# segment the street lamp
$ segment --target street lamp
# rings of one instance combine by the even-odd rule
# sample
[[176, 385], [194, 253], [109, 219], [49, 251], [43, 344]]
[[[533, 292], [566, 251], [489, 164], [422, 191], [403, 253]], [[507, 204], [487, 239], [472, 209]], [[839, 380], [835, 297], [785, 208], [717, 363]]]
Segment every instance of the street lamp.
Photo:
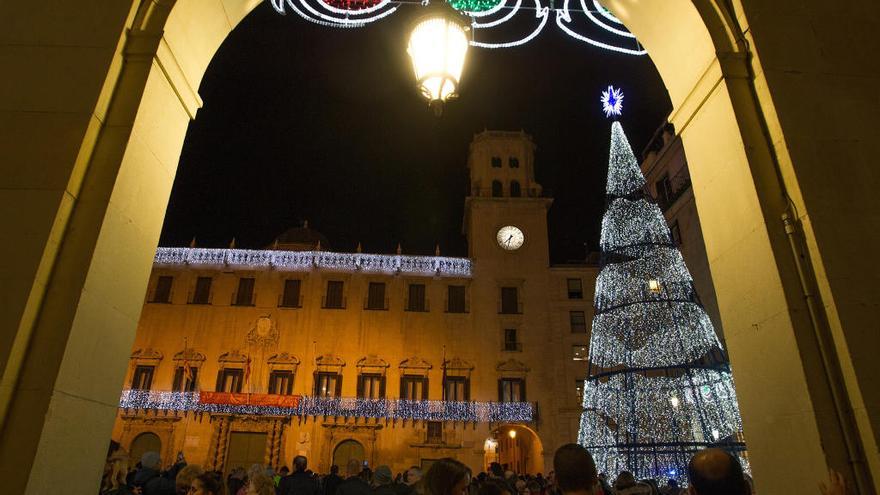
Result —
[[442, 0], [436, 0], [440, 4], [431, 8], [431, 12], [419, 20], [410, 34], [407, 51], [411, 58], [419, 90], [428, 101], [430, 106], [438, 117], [442, 112], [442, 107], [445, 101], [455, 97], [464, 64], [469, 42], [466, 32], [467, 27], [461, 20], [461, 16], [457, 13]]

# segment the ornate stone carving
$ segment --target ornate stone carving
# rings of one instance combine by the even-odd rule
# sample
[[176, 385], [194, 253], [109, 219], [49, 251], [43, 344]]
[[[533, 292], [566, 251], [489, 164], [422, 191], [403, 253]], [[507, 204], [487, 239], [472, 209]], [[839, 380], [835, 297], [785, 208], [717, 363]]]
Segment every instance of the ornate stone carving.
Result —
[[182, 361], [186, 360], [192, 365], [199, 365], [206, 360], [205, 355], [199, 352], [192, 348], [188, 348], [175, 354], [172, 360], [177, 361]]
[[473, 370], [475, 365], [461, 358], [457, 357], [453, 357], [452, 359], [446, 361], [446, 370]]
[[500, 372], [505, 372], [524, 373], [530, 371], [527, 365], [517, 360], [511, 358], [507, 360], [502, 362], [501, 362], [496, 366], [496, 370]]
[[417, 356], [413, 356], [401, 362], [399, 366], [402, 369], [418, 369], [427, 370], [432, 369], [432, 364], [422, 358]]
[[218, 362], [223, 363], [245, 363], [247, 360], [247, 356], [240, 351], [236, 349], [223, 354], [218, 358]]
[[345, 366], [345, 361], [339, 357], [332, 354], [326, 354], [315, 358], [316, 366], [336, 366], [340, 367]]
[[301, 361], [295, 356], [290, 355], [288, 352], [284, 352], [271, 356], [268, 360], [268, 364], [274, 364], [299, 365]]
[[160, 360], [164, 357], [162, 352], [158, 350], [151, 348], [142, 348], [144, 349], [139, 349], [133, 352], [131, 356], [132, 359], [141, 360]]
[[277, 343], [279, 335], [275, 322], [272, 320], [270, 315], [264, 315], [257, 318], [247, 335], [247, 344], [267, 346]]
[[372, 354], [362, 358], [358, 361], [356, 366], [359, 368], [380, 368], [384, 369], [390, 367], [386, 360], [379, 358], [376, 354]]

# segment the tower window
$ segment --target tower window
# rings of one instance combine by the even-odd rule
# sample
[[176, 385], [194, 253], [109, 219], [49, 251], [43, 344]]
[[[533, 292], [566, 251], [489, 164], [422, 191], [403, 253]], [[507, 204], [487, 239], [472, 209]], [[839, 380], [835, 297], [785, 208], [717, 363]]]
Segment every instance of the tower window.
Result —
[[253, 301], [254, 291], [254, 286], [255, 278], [240, 278], [237, 292], [232, 305], [239, 306], [251, 306], [255, 303]]
[[588, 346], [584, 345], [572, 345], [572, 359], [576, 361], [584, 361], [588, 359]]
[[159, 276], [156, 285], [152, 301], [154, 303], [170, 303], [171, 291], [173, 280], [173, 276]]
[[492, 197], [501, 197], [503, 194], [503, 187], [501, 182], [497, 180], [493, 180], [492, 185]]
[[196, 283], [191, 302], [193, 304], [210, 304], [210, 298], [212, 281], [212, 277], [198, 277]]
[[501, 157], [495, 156], [494, 155], [491, 159], [491, 166], [494, 168], [501, 168], [502, 166], [502, 162]]
[[583, 299], [583, 289], [582, 280], [579, 278], [568, 278], [567, 281], [567, 291], [569, 299]]
[[408, 290], [407, 311], [415, 311], [420, 312], [427, 311], [427, 308], [425, 294], [425, 284], [409, 284]]
[[385, 283], [375, 282], [370, 282], [368, 286], [368, 293], [366, 309], [373, 310], [388, 310], [385, 297]]
[[519, 162], [518, 158], [514, 157], [510, 157], [509, 160], [509, 167], [512, 168], [519, 168]]
[[682, 240], [680, 228], [678, 220], [674, 220], [670, 227], [671, 235], [674, 245], [679, 246], [682, 244]]
[[515, 180], [513, 180], [510, 184], [510, 196], [513, 197], [521, 197], [521, 187], [519, 182]]
[[448, 288], [448, 301], [447, 312], [452, 313], [463, 313], [467, 312], [466, 305], [465, 290], [465, 286], [461, 285], [450, 285]]
[[301, 290], [301, 281], [298, 279], [288, 279], [285, 280], [282, 298], [280, 306], [292, 308], [297, 307], [301, 307], [301, 298], [300, 294]]
[[513, 328], [504, 329], [504, 340], [503, 351], [522, 351], [522, 344], [518, 340], [518, 334], [517, 329]]
[[426, 443], [431, 444], [442, 444], [443, 440], [442, 436], [443, 426], [442, 422], [438, 421], [428, 421], [427, 426]]
[[663, 207], [669, 206], [669, 202], [673, 194], [671, 181], [668, 174], [664, 174], [655, 184], [657, 195], [657, 201]]
[[343, 295], [343, 281], [328, 281], [326, 294], [324, 300], [323, 308], [333, 308], [340, 309], [345, 307]]
[[501, 287], [501, 304], [500, 313], [505, 314], [517, 314], [521, 313], [518, 301], [518, 291], [517, 287]]

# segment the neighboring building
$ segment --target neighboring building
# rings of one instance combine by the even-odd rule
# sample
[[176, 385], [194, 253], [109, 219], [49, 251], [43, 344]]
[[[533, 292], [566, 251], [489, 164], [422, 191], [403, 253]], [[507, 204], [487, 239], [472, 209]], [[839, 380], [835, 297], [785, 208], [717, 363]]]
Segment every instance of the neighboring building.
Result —
[[665, 123], [656, 132], [643, 153], [641, 168], [646, 179], [649, 192], [653, 195], [661, 209], [671, 230], [672, 236], [680, 251], [692, 276], [697, 293], [722, 342], [724, 338], [717, 300], [711, 275], [708, 260], [687, 163], [681, 138], [675, 134], [673, 124]]
[[327, 239], [307, 227], [287, 231], [268, 250], [161, 248], [157, 253], [125, 383], [126, 390], [112, 436], [136, 458], [146, 450], [159, 450], [166, 465], [182, 450], [189, 461], [222, 471], [256, 462], [290, 466], [293, 455], [307, 455], [312, 469], [322, 473], [354, 456], [372, 465], [387, 464], [397, 471], [450, 455], [478, 471], [497, 460], [520, 472], [549, 472], [552, 454], [559, 445], [576, 440], [580, 411], [580, 388], [585, 372], [597, 266], [591, 264], [549, 265], [547, 212], [552, 202], [534, 180], [534, 143], [522, 132], [487, 131], [474, 136], [468, 160], [471, 182], [463, 226], [469, 247], [469, 258], [323, 252]]

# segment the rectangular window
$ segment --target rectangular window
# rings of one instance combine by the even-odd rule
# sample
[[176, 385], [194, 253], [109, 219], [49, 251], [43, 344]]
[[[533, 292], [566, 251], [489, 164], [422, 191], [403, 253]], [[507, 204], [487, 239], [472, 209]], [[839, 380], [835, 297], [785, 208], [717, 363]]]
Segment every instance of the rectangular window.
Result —
[[401, 379], [401, 383], [400, 398], [406, 400], [428, 400], [428, 378], [424, 376], [414, 375], [403, 375]]
[[253, 302], [255, 278], [240, 278], [239, 283], [234, 302], [234, 305], [239, 306], [253, 306], [254, 300]]
[[195, 289], [193, 293], [192, 304], [210, 304], [210, 300], [212, 280], [212, 277], [198, 277], [196, 281]]
[[504, 342], [503, 351], [521, 351], [522, 349], [521, 343], [518, 340], [517, 329], [510, 328], [508, 329], [504, 329]]
[[525, 401], [525, 384], [524, 379], [518, 378], [504, 378], [499, 380], [499, 401], [504, 402], [521, 402]]
[[568, 278], [567, 281], [567, 290], [569, 299], [583, 299], [583, 291], [582, 280], [579, 278]]
[[386, 310], [387, 308], [385, 300], [385, 293], [386, 283], [370, 282], [368, 286], [368, 293], [366, 309], [373, 310]]
[[509, 167], [512, 168], [519, 168], [519, 162], [518, 158], [514, 157], [509, 157]]
[[682, 239], [679, 225], [678, 220], [674, 220], [670, 227], [671, 235], [674, 245], [679, 246], [682, 244]]
[[502, 162], [501, 157], [493, 156], [491, 159], [491, 166], [494, 168], [501, 168], [502, 164]]
[[588, 346], [584, 345], [573, 345], [572, 350], [572, 359], [576, 361], [583, 361], [588, 359]]
[[447, 312], [452, 313], [466, 313], [465, 294], [465, 286], [461, 285], [450, 285], [448, 288], [448, 301]]
[[582, 402], [584, 390], [584, 386], [585, 380], [581, 379], [577, 379], [575, 382], [575, 396], [579, 403]]
[[408, 288], [407, 311], [415, 311], [420, 312], [427, 311], [427, 308], [425, 294], [425, 284], [409, 284]]
[[189, 376], [186, 376], [184, 366], [176, 366], [172, 387], [172, 391], [179, 392], [192, 392], [196, 390], [196, 386], [199, 367], [191, 366], [189, 368]]
[[586, 333], [587, 329], [584, 311], [570, 311], [570, 323], [571, 333]]
[[285, 279], [282, 298], [280, 306], [285, 307], [294, 308], [301, 307], [300, 297], [301, 291], [301, 281], [298, 279]]
[[449, 377], [447, 376], [445, 380], [444, 389], [445, 393], [444, 400], [449, 401], [469, 401], [469, 381], [464, 377]]
[[284, 395], [291, 395], [293, 391], [293, 385], [294, 375], [292, 370], [275, 370], [270, 373], [268, 391], [269, 394]]
[[315, 396], [328, 398], [333, 397], [339, 397], [341, 394], [341, 378], [338, 373], [332, 372], [317, 372], [315, 379]]
[[140, 390], [150, 390], [155, 367], [153, 366], [138, 365], [135, 369], [132, 380], [131, 389]]
[[667, 206], [672, 196], [672, 187], [670, 179], [668, 174], [664, 174], [655, 184], [657, 193], [657, 202], [662, 206]]
[[520, 314], [518, 300], [518, 289], [515, 287], [501, 287], [501, 313], [506, 314]]
[[442, 426], [442, 422], [438, 421], [427, 421], [426, 443], [431, 444], [443, 444], [443, 436], [442, 434], [443, 430]]
[[385, 396], [385, 379], [381, 374], [371, 373], [364, 373], [358, 376], [358, 386], [357, 395], [359, 398], [374, 399], [383, 399]]
[[324, 308], [335, 308], [337, 309], [344, 308], [343, 289], [343, 281], [327, 281], [327, 290], [324, 302]]
[[173, 276], [159, 276], [157, 280], [156, 286], [154, 291], [153, 298], [151, 302], [156, 303], [171, 303], [171, 291], [173, 280]]
[[244, 373], [243, 369], [235, 368], [223, 368], [218, 373], [218, 377], [216, 391], [220, 392], [237, 393], [241, 393], [244, 379]]

